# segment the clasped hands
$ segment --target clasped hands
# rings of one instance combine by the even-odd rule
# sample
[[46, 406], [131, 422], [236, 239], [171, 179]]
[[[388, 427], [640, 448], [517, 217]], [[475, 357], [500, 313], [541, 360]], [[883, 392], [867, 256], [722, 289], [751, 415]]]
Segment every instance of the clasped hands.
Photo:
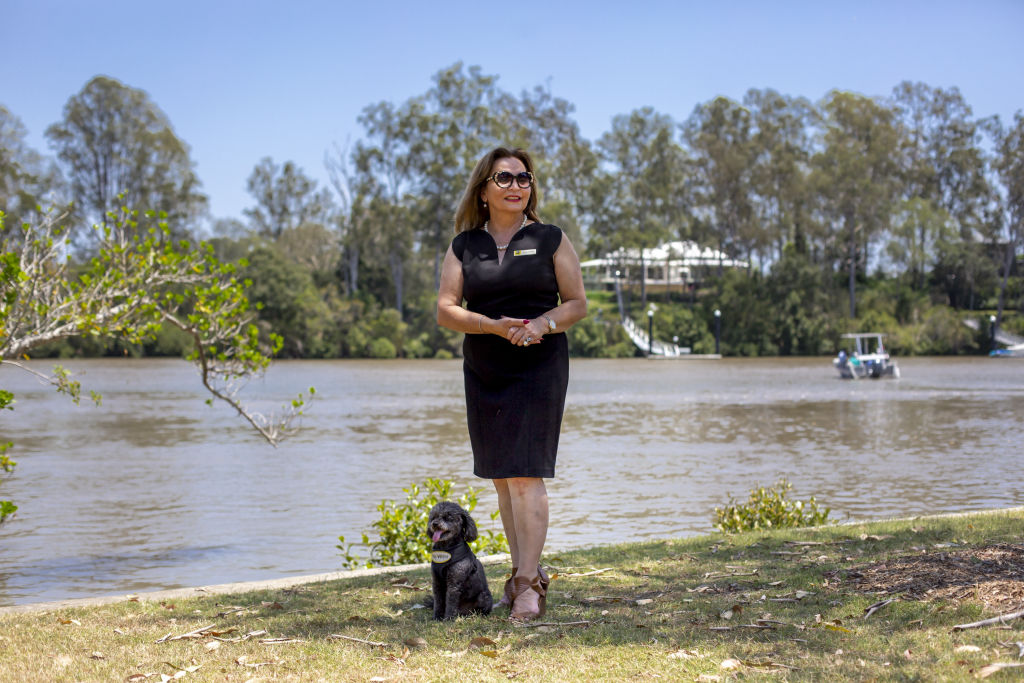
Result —
[[505, 338], [515, 346], [526, 346], [540, 343], [547, 330], [547, 326], [542, 319], [540, 323], [536, 320], [519, 319], [503, 316], [496, 321], [503, 329]]

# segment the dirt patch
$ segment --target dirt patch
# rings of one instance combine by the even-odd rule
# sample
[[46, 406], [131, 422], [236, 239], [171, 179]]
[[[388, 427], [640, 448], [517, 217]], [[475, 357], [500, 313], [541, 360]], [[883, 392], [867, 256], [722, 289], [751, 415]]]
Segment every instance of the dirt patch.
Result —
[[1003, 612], [1024, 609], [1024, 545], [997, 544], [947, 552], [925, 552], [919, 555], [897, 557], [885, 561], [834, 573], [830, 580], [839, 580], [849, 589], [867, 593], [899, 595], [907, 599], [926, 601], [940, 599], [956, 602], [978, 602], [993, 610]]

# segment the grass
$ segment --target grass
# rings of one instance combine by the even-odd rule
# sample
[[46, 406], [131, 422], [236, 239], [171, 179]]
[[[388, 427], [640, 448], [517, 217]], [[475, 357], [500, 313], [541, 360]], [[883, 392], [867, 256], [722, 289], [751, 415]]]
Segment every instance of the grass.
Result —
[[[1024, 664], [1024, 618], [993, 627], [953, 631], [953, 626], [1024, 608], [1024, 509], [959, 516], [627, 544], [561, 553], [544, 558], [554, 573], [546, 616], [540, 625], [511, 626], [502, 612], [445, 623], [432, 622], [430, 611], [419, 607], [429, 593], [429, 571], [418, 570], [305, 585], [292, 589], [192, 598], [164, 604], [130, 600], [98, 607], [0, 615], [0, 681], [161, 681], [176, 676], [185, 681], [299, 680], [304, 681], [387, 681], [812, 680], [971, 680], [991, 673], [992, 680], [1021, 680], [1024, 668], [985, 669], [993, 663]], [[492, 591], [500, 595], [505, 568], [488, 567]], [[867, 618], [868, 607], [894, 597]]]

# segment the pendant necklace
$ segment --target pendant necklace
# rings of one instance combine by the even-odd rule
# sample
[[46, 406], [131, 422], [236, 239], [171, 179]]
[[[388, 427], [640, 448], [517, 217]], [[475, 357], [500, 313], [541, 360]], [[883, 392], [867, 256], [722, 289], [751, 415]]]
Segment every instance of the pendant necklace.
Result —
[[[506, 250], [510, 246], [511, 240], [525, 226], [527, 221], [527, 217], [524, 212], [522, 223], [513, 235], [509, 242], [505, 243], [504, 245], [500, 245], [496, 244], [497, 250], [502, 251]], [[488, 228], [489, 224], [489, 220], [484, 222], [483, 228], [487, 233], [493, 237]]]

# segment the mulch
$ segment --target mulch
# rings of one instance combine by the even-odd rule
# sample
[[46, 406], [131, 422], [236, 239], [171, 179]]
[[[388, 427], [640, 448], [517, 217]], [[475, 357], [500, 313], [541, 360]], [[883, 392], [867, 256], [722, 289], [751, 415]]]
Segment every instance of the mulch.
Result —
[[898, 596], [904, 599], [925, 601], [944, 600], [955, 603], [966, 602], [981, 603], [987, 608], [1000, 612], [1008, 612], [1024, 609], [1024, 545], [1008, 544], [995, 544], [986, 546], [947, 551], [924, 551], [919, 554], [894, 557], [884, 561], [833, 572], [831, 578], [842, 583], [846, 589], [873, 594]]

